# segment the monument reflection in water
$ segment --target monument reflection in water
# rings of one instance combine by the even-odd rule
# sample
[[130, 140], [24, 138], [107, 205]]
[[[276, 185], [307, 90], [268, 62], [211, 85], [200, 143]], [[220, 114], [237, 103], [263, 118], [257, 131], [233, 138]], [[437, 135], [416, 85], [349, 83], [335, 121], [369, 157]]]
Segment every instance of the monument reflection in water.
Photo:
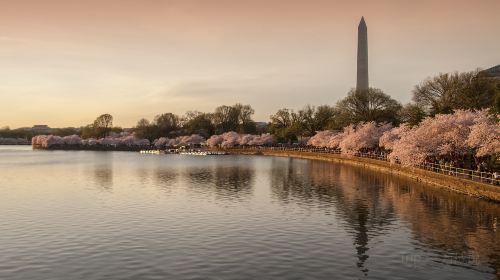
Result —
[[158, 278], [181, 279], [249, 279], [253, 278], [282, 279], [382, 278], [399, 277], [411, 279], [490, 279], [498, 273], [500, 248], [497, 222], [500, 212], [498, 205], [465, 196], [444, 192], [418, 184], [411, 180], [377, 173], [366, 169], [317, 161], [257, 156], [197, 157], [171, 155], [157, 156], [118, 152], [49, 152], [13, 148], [0, 150], [0, 213], [0, 279], [80, 279], [141, 279]]
[[[499, 205], [442, 190], [436, 190], [410, 180], [382, 174], [360, 168], [315, 161], [297, 164], [291, 159], [287, 162], [277, 161], [274, 170], [273, 183], [275, 196], [284, 201], [299, 199], [309, 204], [318, 201], [334, 207], [334, 211], [353, 235], [353, 240], [358, 258], [357, 266], [366, 274], [369, 270], [365, 263], [369, 256], [370, 240], [384, 234], [389, 234], [391, 230], [403, 224], [407, 226], [416, 242], [425, 247], [412, 252], [403, 252], [401, 256], [401, 264], [414, 268], [437, 267], [439, 263], [467, 267], [482, 263], [491, 266], [497, 273], [500, 266], [500, 235], [497, 230], [497, 224], [500, 211]], [[423, 252], [435, 252], [444, 251], [431, 257], [424, 256]], [[329, 208], [323, 210], [329, 212]]]

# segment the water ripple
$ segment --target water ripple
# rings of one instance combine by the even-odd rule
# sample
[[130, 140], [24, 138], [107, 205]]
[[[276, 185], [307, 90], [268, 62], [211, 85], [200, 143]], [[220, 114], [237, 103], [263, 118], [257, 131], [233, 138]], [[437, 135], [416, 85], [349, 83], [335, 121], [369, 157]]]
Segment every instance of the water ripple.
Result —
[[158, 156], [142, 156], [136, 153], [64, 152], [46, 152], [0, 148], [0, 279], [256, 279], [356, 279], [365, 278], [390, 279], [490, 279], [498, 273], [500, 265], [500, 234], [496, 227], [500, 211], [498, 205], [433, 189], [408, 180], [353, 167], [315, 161], [255, 156], [193, 157], [172, 155]]

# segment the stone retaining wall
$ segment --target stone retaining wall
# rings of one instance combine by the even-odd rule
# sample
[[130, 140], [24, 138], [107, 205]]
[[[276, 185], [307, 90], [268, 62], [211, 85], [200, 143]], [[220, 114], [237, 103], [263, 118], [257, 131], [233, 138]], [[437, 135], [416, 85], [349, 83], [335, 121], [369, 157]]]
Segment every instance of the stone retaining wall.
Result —
[[246, 154], [272, 156], [279, 156], [318, 160], [328, 161], [365, 167], [396, 175], [409, 177], [421, 182], [440, 188], [472, 196], [497, 202], [500, 202], [500, 186], [496, 186], [489, 184], [477, 182], [428, 171], [418, 168], [404, 167], [400, 165], [374, 159], [354, 157], [348, 157], [343, 155], [331, 154], [325, 154], [309, 152], [269, 150], [261, 150], [257, 151], [253, 150], [238, 149], [234, 149], [229, 152], [237, 154]]

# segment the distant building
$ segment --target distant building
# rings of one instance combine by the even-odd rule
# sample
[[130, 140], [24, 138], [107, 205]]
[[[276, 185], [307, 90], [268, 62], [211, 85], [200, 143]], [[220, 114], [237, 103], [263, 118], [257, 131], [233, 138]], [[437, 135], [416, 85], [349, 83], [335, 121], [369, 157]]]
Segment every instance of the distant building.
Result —
[[30, 129], [32, 130], [34, 134], [48, 134], [52, 132], [54, 130], [47, 125], [35, 125]]
[[35, 125], [31, 128], [34, 129], [48, 129], [51, 128], [47, 125]]
[[480, 72], [485, 75], [487, 77], [500, 80], [500, 65], [498, 65], [493, 67], [487, 69]]

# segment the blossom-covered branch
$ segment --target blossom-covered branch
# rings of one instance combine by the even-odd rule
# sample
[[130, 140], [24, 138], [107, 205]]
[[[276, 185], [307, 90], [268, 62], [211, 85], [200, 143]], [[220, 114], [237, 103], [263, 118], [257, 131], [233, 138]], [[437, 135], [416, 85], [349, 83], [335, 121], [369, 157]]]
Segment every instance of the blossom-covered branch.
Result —
[[398, 162], [408, 166], [418, 165], [432, 158], [448, 156], [461, 156], [470, 154], [479, 157], [500, 154], [500, 124], [487, 114], [486, 110], [477, 111], [463, 110], [457, 110], [452, 114], [442, 114], [426, 118], [418, 125], [412, 128], [405, 124], [392, 128], [391, 124], [378, 124], [374, 122], [361, 123], [345, 127], [342, 132], [326, 131], [320, 131], [308, 141], [308, 145], [327, 148], [339, 149], [345, 154], [352, 154], [364, 150], [370, 150], [381, 148], [389, 152], [389, 159], [394, 162]]

